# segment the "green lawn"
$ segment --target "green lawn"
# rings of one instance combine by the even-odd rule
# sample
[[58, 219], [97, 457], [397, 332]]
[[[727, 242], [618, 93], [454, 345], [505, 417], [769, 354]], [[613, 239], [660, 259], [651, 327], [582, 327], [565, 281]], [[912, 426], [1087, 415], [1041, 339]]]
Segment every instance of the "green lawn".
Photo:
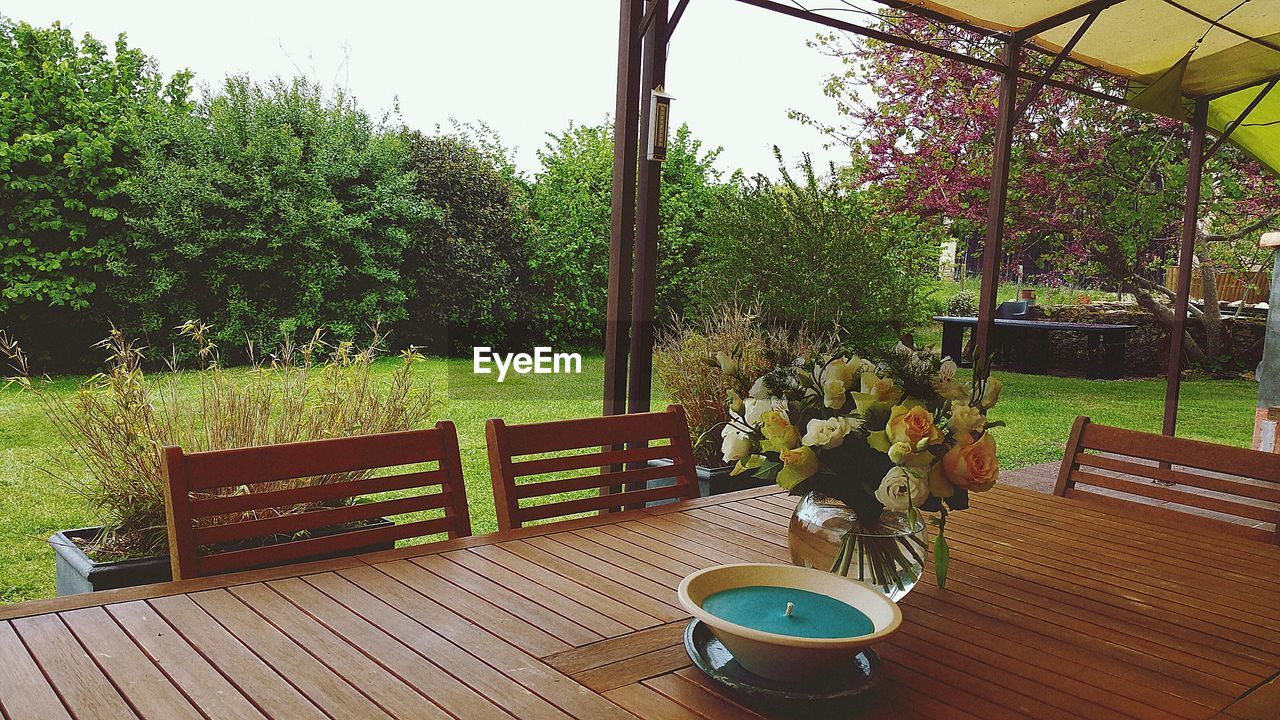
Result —
[[[53, 555], [44, 540], [57, 529], [96, 524], [93, 511], [39, 470], [51, 453], [65, 452], [34, 398], [11, 389], [0, 392], [0, 603], [53, 595]], [[496, 383], [493, 375], [472, 375], [469, 360], [428, 360], [420, 370], [440, 401], [434, 417], [454, 420], [459, 432], [474, 530], [480, 534], [496, 528], [484, 442], [483, 420], [497, 416], [520, 422], [598, 415], [601, 408], [602, 358], [585, 358], [582, 375], [509, 375], [503, 384]], [[1098, 421], [1143, 430], [1159, 430], [1163, 395], [1162, 380], [1098, 381], [1001, 373], [1006, 387], [995, 416], [1011, 426], [997, 431], [1001, 457], [1007, 468], [1060, 459], [1073, 416], [1086, 413]], [[1253, 382], [1201, 380], [1184, 383], [1180, 435], [1245, 446], [1251, 434], [1256, 388]], [[71, 392], [78, 378], [59, 378], [57, 387]], [[653, 406], [665, 406], [666, 400], [661, 390], [654, 390]], [[388, 373], [393, 366], [389, 360], [379, 365], [379, 372]]]

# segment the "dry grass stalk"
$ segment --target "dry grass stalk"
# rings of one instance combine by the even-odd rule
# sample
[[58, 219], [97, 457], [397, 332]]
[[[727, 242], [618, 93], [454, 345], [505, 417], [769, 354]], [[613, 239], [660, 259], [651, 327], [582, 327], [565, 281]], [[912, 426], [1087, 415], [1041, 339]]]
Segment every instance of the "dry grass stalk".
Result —
[[[52, 389], [47, 378], [32, 378], [25, 356], [13, 340], [0, 331], [0, 352], [9, 358], [15, 374], [8, 381], [36, 394], [59, 435], [72, 449], [71, 457], [54, 455], [43, 470], [87, 501], [100, 515], [105, 528], [92, 550], [101, 560], [168, 552], [160, 460], [162, 447], [176, 445], [193, 452], [405, 430], [419, 426], [429, 417], [432, 402], [429, 389], [416, 387], [412, 370], [422, 356], [411, 350], [401, 354], [402, 359], [385, 383], [374, 378], [373, 368], [382, 340], [375, 327], [371, 344], [358, 348], [347, 341], [328, 345], [319, 333], [300, 346], [287, 342], [263, 361], [253, 356], [248, 370], [230, 371], [223, 367], [205, 326], [191, 321], [180, 330], [195, 346], [200, 368], [191, 372], [180, 371], [172, 360], [166, 372], [146, 374], [143, 350], [115, 330], [99, 345], [107, 352], [106, 369], [82, 383], [71, 397]], [[369, 473], [349, 473], [264, 484], [253, 489], [260, 491], [356, 479]], [[310, 506], [271, 509], [266, 516], [306, 511]], [[243, 518], [221, 517], [208, 520], [226, 523]], [[245, 492], [243, 486], [226, 492]]]
[[729, 389], [739, 390], [733, 378], [728, 378], [718, 368], [714, 357], [717, 352], [734, 352], [743, 377], [758, 377], [776, 365], [789, 363], [793, 359], [825, 351], [834, 345], [834, 339], [820, 337], [805, 327], [790, 329], [768, 325], [762, 321], [759, 309], [734, 304], [695, 321], [674, 316], [671, 325], [659, 331], [655, 342], [654, 369], [672, 400], [684, 406], [698, 464], [711, 467], [724, 465], [719, 453], [719, 428], [727, 421], [726, 396]]

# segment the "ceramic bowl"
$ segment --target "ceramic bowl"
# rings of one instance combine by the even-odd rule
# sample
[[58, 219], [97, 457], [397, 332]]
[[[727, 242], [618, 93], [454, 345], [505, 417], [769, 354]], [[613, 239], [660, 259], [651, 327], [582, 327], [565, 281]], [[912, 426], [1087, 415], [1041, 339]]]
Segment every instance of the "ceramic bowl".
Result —
[[[691, 615], [705, 623], [745, 669], [764, 678], [786, 682], [810, 680], [852, 662], [861, 649], [886, 637], [898, 628], [902, 618], [900, 608], [883, 593], [856, 581], [827, 572], [790, 565], [753, 563], [716, 566], [696, 572], [684, 578], [678, 589], [679, 602]], [[708, 597], [720, 591], [747, 586], [769, 586], [794, 588], [822, 594], [844, 602], [861, 611], [871, 620], [874, 630], [869, 634], [844, 638], [804, 638], [767, 632], [732, 623], [703, 610], [702, 603]]]

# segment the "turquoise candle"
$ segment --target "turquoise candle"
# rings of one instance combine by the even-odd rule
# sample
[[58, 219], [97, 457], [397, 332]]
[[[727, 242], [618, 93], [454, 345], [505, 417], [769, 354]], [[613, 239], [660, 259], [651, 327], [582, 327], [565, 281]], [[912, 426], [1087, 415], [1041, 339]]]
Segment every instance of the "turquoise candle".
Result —
[[716, 592], [703, 600], [702, 609], [727, 621], [753, 629], [776, 634], [808, 638], [848, 638], [870, 634], [875, 630], [872, 621], [857, 608], [829, 596], [801, 589], [771, 586], [745, 586]]

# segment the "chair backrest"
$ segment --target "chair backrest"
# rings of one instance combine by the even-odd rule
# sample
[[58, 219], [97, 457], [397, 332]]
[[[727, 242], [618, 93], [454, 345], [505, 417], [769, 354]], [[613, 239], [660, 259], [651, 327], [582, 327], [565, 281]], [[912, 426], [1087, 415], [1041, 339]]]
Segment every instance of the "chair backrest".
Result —
[[1139, 509], [1145, 517], [1164, 518], [1178, 523], [1280, 544], [1280, 455], [1245, 449], [1094, 424], [1086, 417], [1076, 418], [1055, 488], [1056, 495], [1086, 498], [1097, 503], [1127, 510]]
[[[450, 538], [471, 535], [456, 429], [447, 420], [430, 429], [185, 454], [179, 447], [166, 447], [163, 456], [170, 555], [174, 580], [315, 559], [369, 549], [401, 539], [446, 533]], [[438, 467], [374, 477], [376, 470], [431, 462]], [[440, 517], [413, 519], [388, 525], [376, 519], [427, 511]], [[414, 494], [405, 491], [439, 487], [435, 492]], [[389, 497], [357, 499], [380, 493], [394, 493]]]
[[1001, 303], [997, 308], [995, 312], [995, 317], [999, 319], [1020, 319], [1026, 315], [1028, 308], [1028, 301], [1022, 300], [1020, 301], [1006, 301]]
[[[503, 529], [518, 528], [524, 523], [595, 511], [619, 510], [661, 500], [695, 498], [698, 494], [696, 468], [684, 411], [680, 405], [672, 405], [665, 411], [516, 425], [506, 425], [502, 419], [489, 419], [486, 426], [489, 460], [499, 526]], [[592, 452], [517, 460], [521, 456], [556, 453], [590, 448]], [[673, 484], [645, 489], [648, 481], [673, 478]], [[646, 466], [649, 460], [670, 459], [671, 464], [658, 467]], [[667, 440], [669, 444], [647, 445], [654, 440]], [[595, 496], [582, 496], [588, 490], [599, 490]], [[565, 473], [572, 477], [538, 477]], [[520, 501], [534, 501], [523, 507]], [[549, 496], [560, 496], [547, 502]]]

